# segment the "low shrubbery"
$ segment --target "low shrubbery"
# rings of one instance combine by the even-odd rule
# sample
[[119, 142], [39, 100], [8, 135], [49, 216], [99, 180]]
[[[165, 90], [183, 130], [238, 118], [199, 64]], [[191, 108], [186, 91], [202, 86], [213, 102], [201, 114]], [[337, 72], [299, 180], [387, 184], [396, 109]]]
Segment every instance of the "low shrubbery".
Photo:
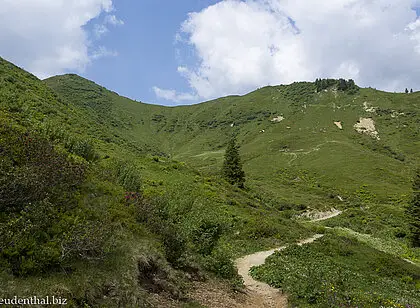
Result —
[[2, 156], [0, 167], [0, 202], [2, 213], [0, 220], [0, 256], [2, 269], [19, 276], [42, 273], [69, 266], [71, 262], [77, 259], [102, 259], [107, 251], [107, 243], [111, 236], [106, 223], [83, 209], [79, 201], [79, 197], [82, 186], [86, 180], [87, 167], [84, 163], [75, 161], [66, 154], [58, 152], [50, 142], [33, 132], [22, 130], [16, 127], [3, 125], [0, 128], [0, 149]]
[[353, 239], [331, 235], [326, 235], [312, 244], [300, 246], [293, 245], [269, 258], [264, 266], [252, 269], [253, 276], [263, 280], [276, 287], [281, 288], [289, 293], [291, 301], [298, 306], [329, 307], [377, 307], [381, 306], [392, 307], [417, 307], [420, 303], [419, 294], [420, 270], [417, 266], [400, 259], [374, 249]]

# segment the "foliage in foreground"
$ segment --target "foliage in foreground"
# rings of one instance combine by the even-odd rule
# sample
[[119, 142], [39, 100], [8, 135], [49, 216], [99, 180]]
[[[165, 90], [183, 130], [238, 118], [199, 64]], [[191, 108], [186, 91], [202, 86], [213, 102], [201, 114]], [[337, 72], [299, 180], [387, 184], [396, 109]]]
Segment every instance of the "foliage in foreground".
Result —
[[70, 262], [76, 259], [102, 259], [105, 255], [110, 234], [102, 219], [95, 213], [89, 212], [79, 200], [80, 193], [87, 176], [88, 167], [82, 158], [70, 157], [64, 152], [60, 153], [50, 142], [33, 132], [25, 131], [9, 125], [1, 124], [0, 129], [0, 149], [2, 157], [0, 164], [0, 204], [1, 209], [0, 224], [0, 251], [1, 269], [9, 271], [15, 275], [20, 276], [43, 273], [68, 266]]
[[312, 244], [300, 246], [294, 245], [268, 258], [265, 265], [252, 269], [253, 276], [285, 291], [290, 294], [290, 300], [300, 307], [416, 307], [420, 305], [420, 268], [405, 261], [376, 250], [353, 239], [332, 235], [327, 235]]
[[413, 184], [413, 194], [412, 199], [407, 209], [407, 214], [410, 227], [410, 233], [411, 231], [410, 238], [411, 242], [414, 247], [420, 247], [420, 169], [418, 169], [415, 176]]

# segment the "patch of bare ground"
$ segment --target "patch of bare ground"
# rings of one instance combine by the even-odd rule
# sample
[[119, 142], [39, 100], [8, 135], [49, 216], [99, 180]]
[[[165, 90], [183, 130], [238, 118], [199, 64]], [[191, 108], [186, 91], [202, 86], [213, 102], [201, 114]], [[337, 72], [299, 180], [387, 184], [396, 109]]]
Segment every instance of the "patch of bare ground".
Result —
[[329, 219], [339, 215], [343, 212], [342, 211], [335, 209], [330, 209], [332, 210], [322, 212], [314, 211], [308, 211], [299, 216], [301, 217], [310, 219], [310, 221], [315, 222]]
[[189, 298], [209, 308], [219, 308], [246, 307], [242, 305], [246, 302], [247, 294], [232, 290], [232, 287], [228, 283], [221, 281], [213, 280], [209, 280], [205, 282], [201, 282], [197, 281], [193, 282], [193, 286], [190, 291]]

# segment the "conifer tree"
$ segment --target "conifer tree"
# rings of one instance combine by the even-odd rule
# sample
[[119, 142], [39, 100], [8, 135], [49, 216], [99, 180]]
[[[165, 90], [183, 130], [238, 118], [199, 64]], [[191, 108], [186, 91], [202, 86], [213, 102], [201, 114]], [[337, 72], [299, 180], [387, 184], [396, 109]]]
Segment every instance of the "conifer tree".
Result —
[[237, 185], [240, 189], [244, 187], [245, 178], [245, 174], [242, 168], [242, 164], [240, 158], [239, 151], [239, 147], [236, 143], [236, 138], [232, 137], [227, 146], [225, 154], [223, 166], [222, 170], [223, 176], [227, 181], [233, 185]]
[[338, 90], [343, 91], [347, 90], [347, 84], [346, 80], [345, 80], [341, 78], [340, 78], [338, 82]]
[[321, 79], [321, 90], [326, 90], [324, 89], [328, 88], [327, 81], [325, 79]]
[[420, 168], [418, 168], [413, 183], [413, 194], [412, 199], [407, 209], [407, 215], [410, 228], [410, 238], [411, 242], [414, 247], [420, 247]]

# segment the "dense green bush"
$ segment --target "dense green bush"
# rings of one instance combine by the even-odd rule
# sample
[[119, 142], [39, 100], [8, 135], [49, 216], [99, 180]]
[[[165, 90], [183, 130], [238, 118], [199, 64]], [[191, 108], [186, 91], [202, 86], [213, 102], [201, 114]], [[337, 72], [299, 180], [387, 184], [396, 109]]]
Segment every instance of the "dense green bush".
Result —
[[214, 249], [212, 253], [204, 258], [204, 267], [209, 271], [214, 273], [221, 278], [230, 279], [238, 278], [237, 271], [233, 261], [232, 255], [225, 250], [227, 249]]
[[35, 202], [43, 201], [44, 199], [53, 200], [57, 204], [69, 206], [69, 195], [75, 192], [77, 188], [84, 180], [86, 166], [73, 162], [63, 154], [57, 153], [52, 145], [46, 140], [32, 133], [20, 131], [10, 126], [0, 125], [0, 150], [2, 157], [0, 164], [0, 210], [8, 212], [18, 212], [27, 206]]
[[203, 255], [207, 255], [211, 254], [215, 247], [223, 232], [222, 227], [219, 223], [211, 221], [203, 221], [199, 227], [193, 231], [192, 237], [192, 241], [198, 252]]
[[73, 161], [64, 153], [59, 153], [49, 141], [32, 132], [24, 131], [12, 126], [1, 125], [0, 130], [0, 149], [2, 157], [0, 165], [0, 205], [2, 213], [0, 217], [0, 262], [3, 269], [19, 276], [41, 273], [56, 269], [65, 267], [76, 259], [99, 259], [103, 257], [107, 248], [107, 243], [111, 235], [105, 223], [96, 217], [89, 218], [89, 214], [81, 209], [79, 198], [81, 187], [86, 179], [87, 166]]
[[181, 258], [186, 252], [186, 247], [187, 239], [179, 225], [178, 225], [169, 217], [168, 210], [168, 200], [163, 196], [157, 196], [146, 198], [140, 195], [135, 195], [135, 196], [127, 199], [127, 202], [132, 203], [135, 207], [137, 221], [144, 224], [153, 232], [158, 235], [161, 239], [167, 260], [174, 266], [178, 266]]

